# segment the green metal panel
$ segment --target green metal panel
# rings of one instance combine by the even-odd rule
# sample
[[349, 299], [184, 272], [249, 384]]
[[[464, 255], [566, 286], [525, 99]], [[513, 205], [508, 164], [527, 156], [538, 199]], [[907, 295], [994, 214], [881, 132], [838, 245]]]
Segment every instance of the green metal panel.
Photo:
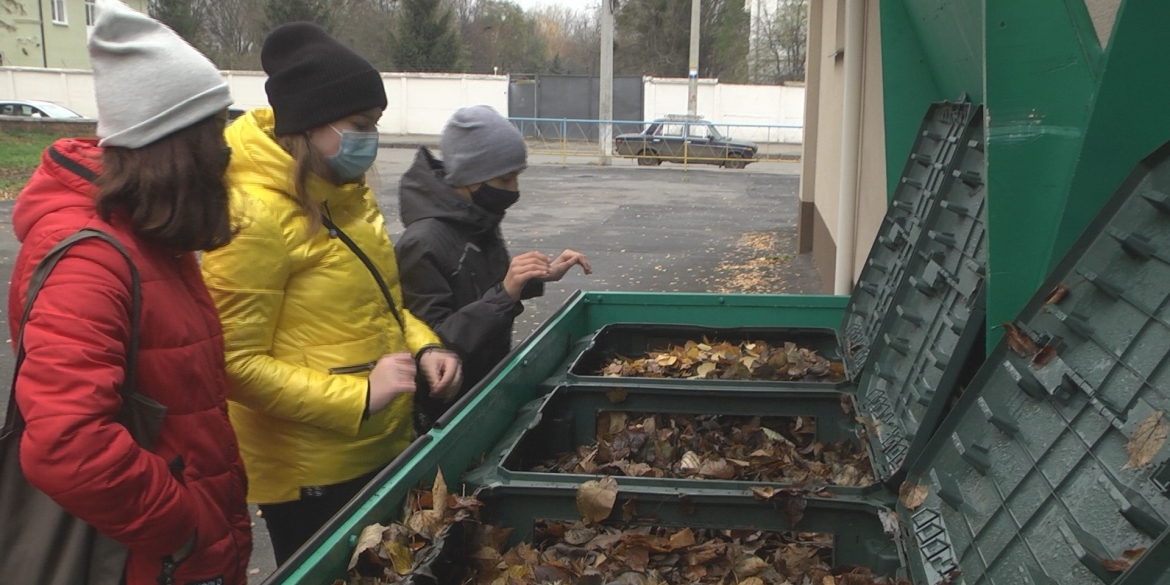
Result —
[[725, 327], [758, 326], [813, 327], [837, 328], [841, 321], [842, 312], [849, 297], [828, 295], [736, 295], [669, 293], [628, 293], [606, 292], [586, 294], [581, 300], [581, 304], [588, 305], [586, 329], [591, 332], [611, 323], [624, 322], [665, 323], [683, 323], [702, 326]]
[[1015, 315], [1047, 275], [1052, 247], [1087, 120], [1090, 101], [1095, 87], [1094, 72], [1101, 52], [1083, 0], [986, 0], [985, 96], [988, 131], [987, 163], [990, 263], [988, 299], [988, 347], [993, 346], [1003, 333], [1000, 324]]
[[980, 0], [902, 0], [913, 33], [919, 40], [923, 55], [938, 90], [945, 99], [956, 99], [965, 92], [973, 103], [981, 103], [984, 97], [983, 86], [983, 53], [984, 49], [983, 4]]
[[1137, 162], [1146, 156], [1170, 137], [1170, 77], [1150, 65], [1170, 63], [1170, 45], [1165, 40], [1165, 26], [1170, 20], [1170, 3], [1158, 0], [1129, 0], [1123, 4], [1110, 42], [1097, 93], [1065, 208], [1049, 260], [1049, 265], [1054, 266]]
[[883, 0], [880, 5], [886, 156], [887, 197], [892, 200], [905, 163], [917, 138], [916, 131], [923, 115], [932, 103], [957, 96], [946, 96], [938, 89], [932, 71], [928, 66], [919, 40], [912, 27], [902, 0]]

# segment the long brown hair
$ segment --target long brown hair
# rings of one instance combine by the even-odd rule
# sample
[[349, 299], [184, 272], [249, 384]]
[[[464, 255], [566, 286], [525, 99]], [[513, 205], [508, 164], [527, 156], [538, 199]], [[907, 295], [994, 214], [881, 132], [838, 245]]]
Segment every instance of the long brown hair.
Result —
[[125, 214], [136, 236], [177, 251], [211, 250], [227, 244], [232, 236], [228, 189], [224, 177], [231, 156], [223, 136], [224, 120], [215, 115], [140, 148], [105, 147], [102, 156], [102, 173], [98, 180], [97, 210], [107, 222], [116, 214]]
[[280, 135], [275, 137], [278, 144], [291, 155], [294, 161], [294, 193], [289, 194], [298, 204], [309, 220], [309, 235], [314, 234], [322, 225], [322, 213], [320, 208], [312, 199], [308, 190], [308, 182], [310, 175], [315, 174], [321, 177], [333, 177], [333, 172], [326, 160], [313, 146], [307, 133]]

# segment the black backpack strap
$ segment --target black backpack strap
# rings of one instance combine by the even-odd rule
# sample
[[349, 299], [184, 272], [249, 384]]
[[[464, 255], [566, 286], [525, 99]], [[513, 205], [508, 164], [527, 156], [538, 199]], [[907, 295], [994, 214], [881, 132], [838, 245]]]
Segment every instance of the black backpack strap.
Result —
[[391, 294], [390, 290], [383, 277], [372, 261], [351, 238], [336, 225], [327, 214], [322, 214], [322, 223], [329, 231], [329, 235], [339, 239], [357, 256], [373, 277], [382, 293], [394, 318], [399, 324], [405, 337], [406, 331], [405, 324]]
[[140, 276], [136, 266], [124, 246], [110, 234], [95, 228], [83, 228], [55, 245], [33, 269], [26, 294], [26, 299], [16, 339], [17, 353], [4, 429], [5, 433], [22, 429], [24, 421], [16, 401], [16, 383], [25, 355], [23, 343], [24, 330], [31, 313], [33, 304], [51, 272], [72, 246], [83, 241], [95, 238], [103, 240], [115, 248], [125, 259], [129, 268], [132, 282], [131, 291], [132, 304], [130, 314], [130, 337], [126, 356], [125, 379], [120, 392], [125, 406], [134, 394], [140, 338], [140, 326], [142, 299]]

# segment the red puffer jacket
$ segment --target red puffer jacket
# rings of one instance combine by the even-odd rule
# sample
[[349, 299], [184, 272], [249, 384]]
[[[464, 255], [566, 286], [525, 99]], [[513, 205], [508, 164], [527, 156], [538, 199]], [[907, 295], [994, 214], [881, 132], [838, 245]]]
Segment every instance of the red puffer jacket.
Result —
[[16, 399], [28, 424], [21, 445], [21, 464], [30, 482], [75, 515], [130, 548], [127, 585], [156, 585], [163, 558], [181, 547], [198, 531], [197, 548], [174, 572], [174, 583], [244, 584], [251, 547], [251, 524], [245, 501], [245, 473], [227, 411], [222, 333], [215, 308], [206, 290], [194, 254], [167, 252], [137, 239], [123, 222], [104, 222], [96, 213], [92, 180], [99, 170], [101, 149], [89, 140], [61, 140], [46, 150], [40, 167], [19, 197], [12, 214], [15, 232], [22, 245], [12, 277], [9, 301], [9, 327], [15, 341], [31, 271], [57, 242], [87, 226], [107, 231], [124, 244], [141, 274], [143, 300], [137, 390], [168, 408], [154, 451], [143, 451], [114, 419], [120, 408], [126, 344], [129, 338], [130, 274], [124, 258], [107, 243], [91, 239], [75, 245], [55, 268], [34, 304], [24, 341], [27, 355], [18, 379]]

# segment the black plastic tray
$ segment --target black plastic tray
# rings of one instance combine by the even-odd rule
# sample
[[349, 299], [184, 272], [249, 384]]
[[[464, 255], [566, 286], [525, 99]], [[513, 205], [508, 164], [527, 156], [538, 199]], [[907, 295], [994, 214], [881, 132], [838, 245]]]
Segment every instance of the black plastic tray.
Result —
[[[619, 486], [616, 503], [606, 525], [646, 525], [736, 530], [793, 531], [830, 533], [834, 535], [834, 565], [865, 565], [879, 575], [904, 576], [905, 552], [894, 537], [897, 521], [887, 508], [860, 501], [817, 498], [803, 498], [803, 517], [795, 524], [790, 523], [781, 502], [760, 500], [741, 492], [690, 494], [682, 490], [658, 489], [640, 489], [635, 493], [623, 491]], [[480, 512], [483, 521], [497, 526], [513, 528], [512, 543], [532, 540], [535, 520], [575, 521], [580, 519], [576, 503], [577, 486], [549, 484], [519, 487], [502, 485], [485, 488], [478, 493], [484, 505]], [[631, 522], [623, 522], [622, 517], [626, 510], [636, 511], [636, 519]]]
[[[860, 449], [866, 448], [857, 435], [862, 426], [842, 407], [842, 401], [852, 409], [852, 396], [833, 392], [786, 393], [781, 397], [731, 390], [708, 391], [580, 386], [562, 386], [520, 409], [516, 422], [486, 457], [483, 464], [463, 477], [471, 485], [512, 484], [579, 484], [597, 477], [589, 475], [530, 471], [533, 465], [596, 441], [596, 422], [599, 411], [614, 411], [663, 414], [711, 414], [770, 417], [809, 417], [815, 420], [816, 440], [821, 443], [851, 441]], [[617, 478], [621, 485], [652, 488], [664, 486], [691, 491], [714, 490], [746, 490], [754, 486], [787, 486], [783, 482], [622, 476]], [[836, 494], [881, 497], [880, 484], [876, 482], [862, 486], [825, 485], [824, 489]], [[621, 401], [614, 403], [613, 392], [621, 393]]]
[[678, 324], [617, 323], [604, 326], [594, 334], [586, 347], [569, 366], [569, 380], [593, 384], [620, 384], [624, 386], [672, 387], [686, 386], [709, 386], [713, 387], [748, 386], [759, 389], [780, 388], [835, 388], [845, 386], [845, 382], [742, 380], [683, 380], [674, 378], [622, 377], [605, 377], [597, 373], [616, 356], [638, 357], [649, 351], [664, 349], [671, 345], [682, 345], [689, 341], [700, 342], [704, 339], [735, 344], [746, 341], [762, 341], [774, 346], [783, 346], [786, 341], [814, 351], [832, 361], [841, 361], [835, 331], [831, 329], [811, 328], [717, 328]]

